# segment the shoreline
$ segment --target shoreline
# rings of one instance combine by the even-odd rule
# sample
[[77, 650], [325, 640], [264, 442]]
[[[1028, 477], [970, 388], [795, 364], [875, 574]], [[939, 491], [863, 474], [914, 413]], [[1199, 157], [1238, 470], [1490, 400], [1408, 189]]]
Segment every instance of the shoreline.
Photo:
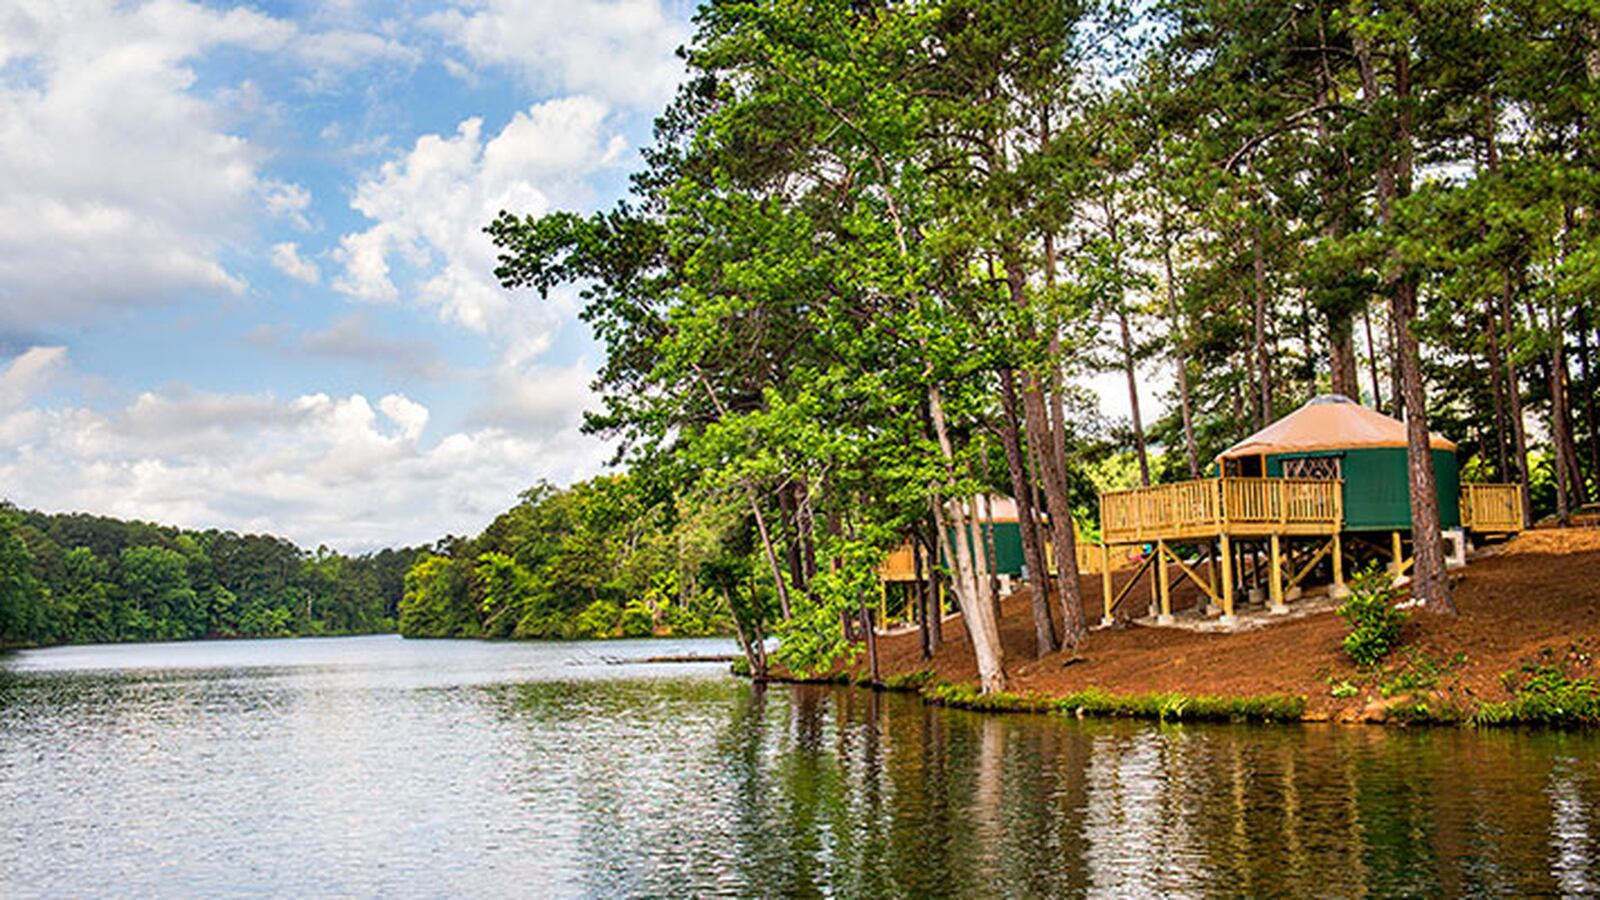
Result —
[[[1348, 627], [1330, 605], [1311, 595], [1299, 602], [1304, 614], [1263, 618], [1260, 626], [1225, 630], [1172, 627], [1123, 620], [1113, 627], [1093, 629], [1076, 649], [1035, 655], [1031, 598], [1026, 588], [1003, 599], [999, 621], [1009, 683], [1006, 692], [980, 694], [976, 666], [958, 613], [944, 618], [942, 647], [924, 659], [917, 627], [892, 629], [877, 634], [879, 689], [917, 692], [929, 703], [976, 710], [1141, 718], [1159, 721], [1254, 721], [1401, 725], [1600, 727], [1600, 529], [1533, 530], [1480, 555], [1454, 575], [1458, 617], [1413, 611], [1393, 652], [1372, 668], [1358, 667], [1340, 647]], [[767, 680], [867, 685], [869, 668], [864, 645], [851, 660], [824, 677], [792, 679], [780, 670]], [[1100, 577], [1091, 575], [1080, 582], [1085, 611], [1091, 622], [1100, 619]], [[1173, 612], [1197, 618], [1198, 590], [1187, 584], [1173, 590]], [[1143, 584], [1124, 607], [1143, 606]], [[1113, 591], [1122, 588], [1126, 573], [1116, 576]]]

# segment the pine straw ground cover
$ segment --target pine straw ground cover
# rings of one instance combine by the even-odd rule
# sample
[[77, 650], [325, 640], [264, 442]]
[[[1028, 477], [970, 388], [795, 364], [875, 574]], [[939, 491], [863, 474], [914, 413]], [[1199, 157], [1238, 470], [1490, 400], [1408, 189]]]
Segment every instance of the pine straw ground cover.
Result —
[[[987, 698], [976, 691], [976, 668], [958, 615], [944, 622], [945, 644], [932, 660], [922, 660], [916, 631], [880, 637], [880, 668], [887, 687], [921, 692], [930, 702], [985, 709], [1169, 719], [1510, 724], [1600, 724], [1600, 693], [1595, 655], [1600, 649], [1600, 529], [1532, 531], [1475, 559], [1459, 576], [1454, 591], [1460, 615], [1453, 619], [1415, 612], [1403, 630], [1400, 649], [1373, 669], [1360, 669], [1340, 650], [1346, 624], [1331, 610], [1253, 631], [1222, 634], [1131, 626], [1094, 631], [1077, 650], [1033, 659], [1030, 600], [1025, 590], [1003, 602], [1002, 634], [1011, 682], [1007, 694]], [[1100, 619], [1100, 582], [1097, 576], [1082, 579], [1084, 603], [1090, 622]], [[1199, 592], [1187, 584], [1175, 592], [1175, 607], [1192, 606]], [[865, 659], [832, 680], [864, 680]], [[1143, 604], [1142, 587], [1129, 602]]]

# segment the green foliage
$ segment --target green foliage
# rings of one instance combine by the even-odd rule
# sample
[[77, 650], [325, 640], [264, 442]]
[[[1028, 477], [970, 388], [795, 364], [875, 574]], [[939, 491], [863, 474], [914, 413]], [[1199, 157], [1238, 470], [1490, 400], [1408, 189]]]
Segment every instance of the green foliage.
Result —
[[622, 610], [619, 628], [623, 637], [633, 638], [648, 637], [653, 634], [655, 625], [655, 616], [653, 611], [641, 601], [635, 601], [630, 603]]
[[28, 641], [42, 629], [43, 607], [46, 594], [33, 573], [34, 557], [19, 533], [21, 525], [19, 517], [0, 507], [0, 643]]
[[578, 616], [575, 623], [576, 632], [579, 637], [592, 639], [615, 637], [618, 632], [618, 622], [621, 612], [615, 603], [605, 600], [597, 600], [586, 607]]
[[1392, 651], [1398, 642], [1407, 615], [1394, 605], [1398, 595], [1386, 573], [1374, 566], [1358, 574], [1350, 583], [1351, 595], [1338, 610], [1351, 629], [1341, 643], [1346, 653], [1361, 667], [1373, 667]]
[[653, 635], [659, 623], [677, 637], [727, 634], [728, 618], [720, 597], [698, 579], [699, 565], [720, 550], [727, 523], [717, 521], [708, 505], [652, 501], [647, 484], [631, 475], [602, 476], [561, 490], [541, 482], [522, 494], [520, 503], [499, 516], [476, 538], [441, 540], [434, 554], [418, 559], [407, 576], [408, 593], [414, 583], [417, 596], [402, 607], [401, 633], [418, 637], [482, 636], [539, 639], [638, 637]]
[[1081, 717], [1105, 717], [1149, 719], [1159, 721], [1291, 722], [1300, 720], [1305, 715], [1305, 697], [1278, 695], [1239, 698], [1189, 695], [1173, 692], [1126, 696], [1113, 695], [1096, 688], [1089, 688], [1061, 698], [1011, 694], [1002, 692], [983, 694], [976, 686], [936, 682], [922, 687], [921, 694], [931, 702], [975, 710], [1015, 712], [1054, 712]]
[[1440, 661], [1421, 651], [1414, 650], [1406, 653], [1405, 658], [1401, 663], [1386, 670], [1379, 681], [1379, 692], [1384, 698], [1430, 690], [1437, 686], [1440, 680], [1466, 660], [1464, 654], [1458, 654], [1450, 660]]
[[1361, 692], [1358, 687], [1347, 680], [1340, 680], [1332, 685], [1330, 693], [1334, 698], [1341, 699], [1347, 699], [1357, 695]]
[[81, 514], [52, 515], [15, 509], [0, 503], [0, 644], [38, 644], [187, 639], [205, 637], [276, 637], [296, 635], [393, 631], [404, 573], [416, 551], [386, 550], [354, 558], [322, 548], [309, 553], [280, 538], [215, 531], [195, 532]]
[[1600, 688], [1588, 677], [1572, 678], [1560, 665], [1525, 665], [1518, 670], [1503, 674], [1502, 680], [1513, 695], [1512, 701], [1482, 705], [1473, 718], [1475, 724], [1490, 725], [1531, 724], [1564, 726], [1600, 724]]
[[404, 594], [399, 607], [399, 632], [406, 637], [474, 637], [480, 634], [479, 624], [469, 598], [466, 568], [460, 561], [446, 556], [425, 555], [416, 562], [404, 576]]

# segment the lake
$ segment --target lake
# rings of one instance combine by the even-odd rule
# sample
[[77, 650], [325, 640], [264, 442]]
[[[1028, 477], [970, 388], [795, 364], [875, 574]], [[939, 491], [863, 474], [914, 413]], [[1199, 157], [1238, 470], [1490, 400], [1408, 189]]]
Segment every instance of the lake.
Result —
[[647, 641], [559, 644], [405, 640], [383, 637], [57, 648], [0, 655], [0, 896], [219, 896], [1036, 896], [1184, 894], [1575, 894], [1600, 890], [1600, 740], [1585, 734], [1319, 726], [1181, 726], [974, 714], [924, 706], [917, 698], [834, 687], [756, 687], [727, 675], [725, 665], [642, 663], [647, 655], [732, 652], [725, 641]]

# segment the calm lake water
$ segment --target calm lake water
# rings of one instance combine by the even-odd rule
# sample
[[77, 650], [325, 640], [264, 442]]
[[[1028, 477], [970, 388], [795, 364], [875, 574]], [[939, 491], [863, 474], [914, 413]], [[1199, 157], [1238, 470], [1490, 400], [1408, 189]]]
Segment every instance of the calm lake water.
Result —
[[1031, 896], [1187, 894], [1575, 894], [1600, 890], [1600, 739], [1572, 734], [1324, 727], [1169, 726], [978, 715], [926, 707], [915, 699], [840, 688], [751, 687], [717, 665], [628, 663], [650, 654], [728, 652], [726, 642], [674, 641], [543, 644], [409, 641], [366, 638], [62, 648], [0, 655], [0, 895], [769, 896]]

